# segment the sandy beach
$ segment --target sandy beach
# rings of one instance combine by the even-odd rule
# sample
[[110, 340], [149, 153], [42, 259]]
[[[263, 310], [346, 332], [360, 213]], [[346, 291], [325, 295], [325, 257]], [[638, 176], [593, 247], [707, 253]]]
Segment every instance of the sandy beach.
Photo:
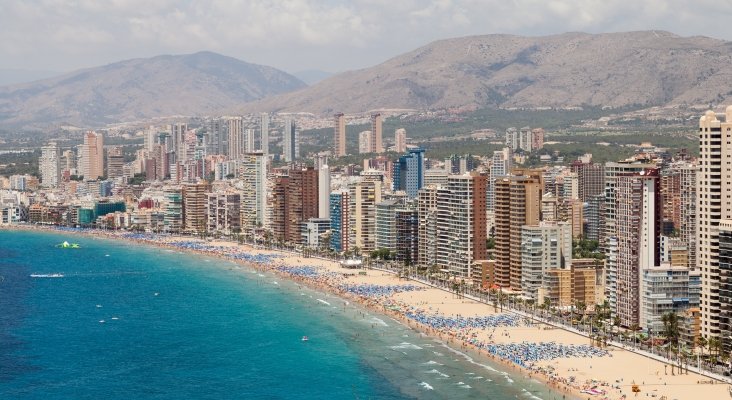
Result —
[[[493, 306], [458, 297], [451, 293], [417, 282], [399, 278], [393, 274], [377, 270], [346, 270], [334, 261], [257, 248], [225, 241], [206, 241], [189, 237], [163, 236], [111, 232], [85, 231], [86, 234], [119, 238], [234, 260], [255, 268], [270, 271], [315, 288], [339, 295], [397, 319], [412, 328], [446, 341], [454, 348], [487, 357], [527, 376], [544, 381], [559, 393], [582, 399], [618, 399], [640, 397], [664, 399], [729, 399], [728, 384], [710, 379], [693, 372], [672, 374], [670, 365], [612, 346], [601, 349], [592, 347], [588, 338], [569, 331], [530, 321], [507, 310], [496, 312]], [[639, 385], [640, 393], [631, 393], [632, 384]]]

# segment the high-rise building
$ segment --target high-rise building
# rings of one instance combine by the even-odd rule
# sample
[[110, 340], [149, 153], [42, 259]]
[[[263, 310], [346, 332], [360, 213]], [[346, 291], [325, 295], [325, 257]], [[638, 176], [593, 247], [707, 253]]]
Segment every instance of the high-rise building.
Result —
[[406, 139], [407, 139], [406, 135], [406, 131], [403, 127], [395, 130], [395, 142], [394, 151], [398, 153], [402, 153], [406, 152]]
[[224, 155], [229, 154], [228, 145], [228, 121], [224, 118], [212, 118], [205, 121], [205, 129], [206, 131], [205, 136], [206, 154], [211, 155]]
[[293, 243], [299, 243], [302, 239], [301, 231], [303, 224], [312, 218], [318, 218], [318, 169], [295, 164], [277, 171], [273, 186], [272, 215], [272, 221], [271, 225], [275, 239]]
[[392, 189], [395, 191], [402, 190], [406, 192], [409, 197], [413, 198], [417, 196], [418, 192], [424, 185], [424, 175], [425, 171], [424, 160], [424, 154], [425, 150], [420, 148], [411, 148], [407, 154], [400, 157], [393, 165]]
[[343, 113], [338, 113], [334, 115], [334, 149], [333, 154], [337, 157], [341, 157], [346, 155], [346, 128], [345, 117]]
[[181, 232], [183, 225], [183, 205], [181, 189], [180, 187], [166, 187], [164, 190], [165, 205], [164, 220], [164, 228], [166, 232], [177, 233]]
[[590, 162], [586, 164], [580, 160], [576, 160], [571, 165], [571, 171], [577, 174], [578, 180], [578, 198], [584, 202], [588, 202], [591, 197], [604, 193], [605, 187], [605, 174], [604, 165]]
[[372, 153], [381, 153], [384, 151], [382, 139], [383, 135], [383, 116], [379, 113], [375, 113], [371, 115], [371, 136], [370, 145]]
[[447, 269], [456, 276], [464, 278], [469, 278], [476, 261], [487, 259], [486, 246], [487, 231], [486, 227], [485, 198], [487, 177], [475, 174], [451, 175], [446, 186], [437, 189], [435, 228], [436, 232], [435, 255], [435, 264], [442, 268]]
[[541, 170], [515, 169], [510, 176], [495, 180], [495, 251], [495, 281], [497, 285], [517, 291], [521, 290], [521, 230], [524, 225], [536, 225], [540, 222], [541, 202], [543, 194], [543, 179]]
[[658, 333], [663, 332], [664, 326], [662, 319], [666, 313], [675, 313], [680, 316], [688, 309], [697, 308], [699, 304], [700, 277], [698, 271], [691, 271], [685, 266], [674, 266], [667, 264], [642, 269], [642, 275], [641, 279], [642, 285], [640, 319], [639, 327]]
[[363, 131], [359, 133], [359, 144], [358, 146], [359, 150], [359, 154], [364, 154], [372, 152], [372, 131]]
[[700, 306], [701, 310], [701, 333], [707, 338], [718, 338], [724, 343], [730, 341], [729, 336], [725, 337], [721, 334], [728, 331], [726, 318], [732, 305], [729, 296], [729, 269], [722, 270], [721, 248], [723, 239], [728, 240], [720, 234], [720, 223], [732, 219], [732, 207], [730, 200], [732, 189], [732, 171], [729, 165], [732, 160], [732, 106], [727, 106], [723, 121], [712, 111], [708, 111], [699, 119], [699, 138], [700, 148], [696, 180], [697, 188], [697, 203], [696, 214], [697, 218], [696, 241], [697, 250], [696, 254], [697, 264], [702, 274], [702, 286]]
[[417, 209], [412, 206], [403, 206], [395, 210], [395, 244], [396, 248], [394, 257], [397, 261], [402, 262], [407, 265], [412, 265], [416, 264], [419, 257], [419, 245], [418, 241], [419, 237], [418, 228], [419, 218]]
[[376, 204], [381, 203], [381, 182], [364, 178], [362, 181], [350, 185], [350, 230], [349, 247], [355, 251], [357, 247], [360, 254], [367, 254], [376, 249]]
[[[718, 268], [719, 272], [718, 291], [718, 301], [719, 307], [718, 314], [715, 315], [719, 331], [717, 334], [721, 342], [724, 354], [729, 354], [732, 350], [732, 307], [729, 306], [732, 304], [732, 219], [723, 219], [719, 221], [718, 232]], [[710, 290], [709, 283], [704, 283], [709, 279], [702, 279], [702, 296]], [[712, 320], [711, 316], [707, 316], [707, 320]], [[707, 299], [710, 295], [707, 293]], [[701, 253], [699, 256], [701, 261]]]
[[84, 142], [79, 146], [78, 157], [79, 155], [78, 170], [79, 174], [83, 176], [85, 180], [95, 180], [104, 175], [104, 161], [103, 157], [104, 151], [104, 140], [102, 134], [91, 131], [84, 133]]
[[284, 122], [283, 137], [283, 144], [284, 162], [293, 162], [299, 158], [299, 151], [298, 134], [295, 123], [291, 118], [286, 118]]
[[75, 172], [77, 167], [77, 158], [75, 152], [71, 149], [66, 150], [62, 153], [63, 157], [62, 164], [63, 171]]
[[696, 163], [688, 163], [678, 168], [681, 176], [680, 185], [681, 196], [680, 215], [680, 237], [682, 242], [687, 244], [688, 258], [688, 267], [693, 270], [697, 269], [697, 239], [696, 235], [697, 223], [696, 205], [697, 197], [697, 188], [696, 184], [697, 172], [697, 167]]
[[[428, 186], [418, 191], [417, 207], [419, 220], [418, 229], [418, 256], [417, 261], [419, 265], [429, 268], [436, 264], [436, 244], [437, 230], [436, 226], [437, 220], [437, 186]], [[449, 180], [445, 179], [445, 187]]]
[[326, 219], [330, 218], [330, 195], [331, 185], [330, 170], [328, 164], [327, 157], [323, 156], [319, 156], [317, 161], [318, 171], [318, 205], [319, 209], [318, 214], [318, 218], [322, 219]]
[[118, 178], [123, 176], [124, 162], [124, 156], [121, 146], [115, 146], [107, 150], [107, 172], [106, 176], [110, 179]]
[[531, 146], [532, 150], [535, 150], [542, 149], [544, 145], [544, 140], [545, 132], [543, 128], [536, 128], [532, 130], [532, 142]]
[[614, 276], [615, 280], [609, 280], [611, 303], [616, 305], [615, 312], [624, 327], [641, 326], [642, 292], [642, 271], [660, 264], [659, 248], [662, 211], [659, 184], [659, 172], [655, 169], [650, 169], [637, 174], [618, 176], [616, 180], [616, 209], [617, 239], [616, 263], [608, 271], [608, 275]]
[[58, 187], [61, 181], [61, 158], [60, 151], [57, 142], [53, 141], [41, 148], [41, 156], [39, 160], [39, 168], [41, 176], [41, 182], [42, 186], [52, 188]]
[[207, 207], [207, 194], [210, 190], [211, 186], [205, 181], [193, 183], [183, 185], [181, 193], [182, 197], [183, 223], [183, 230], [187, 232], [200, 234], [206, 231], [207, 221], [206, 215]]
[[495, 183], [496, 179], [509, 175], [510, 173], [512, 161], [511, 158], [512, 156], [510, 147], [506, 147], [501, 150], [495, 151], [493, 153], [487, 193], [487, 211], [494, 211], [495, 201]]
[[348, 252], [350, 249], [349, 243], [350, 231], [350, 193], [347, 189], [331, 193], [329, 198], [330, 202], [331, 231], [330, 248], [339, 253]]
[[173, 163], [186, 161], [186, 153], [185, 137], [188, 130], [188, 125], [185, 123], [175, 123], [170, 126], [170, 138], [171, 142], [168, 150], [175, 154], [169, 162]]
[[376, 249], [383, 249], [391, 251], [396, 251], [396, 210], [402, 207], [401, 201], [394, 199], [386, 199], [376, 204]]
[[243, 119], [239, 117], [228, 118], [227, 124], [228, 128], [228, 155], [231, 160], [238, 160], [245, 152], [245, 148], [246, 144], [244, 136], [243, 125]]
[[571, 226], [565, 222], [542, 222], [538, 225], [524, 225], [521, 229], [521, 290], [523, 295], [534, 300], [538, 300], [538, 292], [542, 284], [545, 273], [551, 269], [567, 269], [571, 265], [572, 257], [572, 245]]
[[255, 144], [255, 130], [253, 129], [246, 129], [245, 132], [245, 139], [246, 143], [245, 150], [246, 153], [252, 153], [256, 151]]
[[240, 224], [242, 228], [249, 230], [254, 228], [267, 226], [267, 158], [263, 153], [259, 152], [245, 155], [239, 160], [236, 173], [236, 177], [240, 180], [236, 186], [239, 190], [241, 195], [241, 220]]
[[207, 232], [214, 233], [230, 234], [239, 232], [241, 228], [240, 223], [240, 207], [241, 203], [240, 194], [234, 191], [224, 191], [220, 192], [206, 193], [207, 202], [206, 206]]
[[260, 113], [260, 150], [265, 156], [269, 155], [269, 113]]
[[671, 234], [675, 231], [680, 230], [681, 220], [681, 177], [680, 172], [674, 168], [665, 168], [661, 171], [660, 186], [662, 209], [662, 230], [663, 234]]

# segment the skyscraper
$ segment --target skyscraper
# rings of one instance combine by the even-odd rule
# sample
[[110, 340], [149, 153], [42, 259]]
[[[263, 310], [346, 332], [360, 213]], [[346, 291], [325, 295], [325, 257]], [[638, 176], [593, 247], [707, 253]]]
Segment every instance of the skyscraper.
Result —
[[350, 185], [350, 248], [353, 250], [358, 247], [360, 254], [367, 254], [376, 249], [376, 204], [381, 202], [381, 182], [366, 179]]
[[286, 118], [284, 122], [283, 137], [283, 146], [284, 162], [293, 162], [299, 158], [299, 151], [298, 134], [295, 123], [291, 118]]
[[395, 142], [394, 151], [398, 153], [402, 153], [406, 152], [406, 131], [404, 128], [400, 128], [395, 130]]
[[[422, 189], [418, 192], [417, 208], [419, 221], [418, 228], [418, 257], [417, 261], [419, 265], [429, 268], [436, 264], [436, 251], [437, 221], [436, 217], [437, 213], [437, 186], [429, 186]], [[444, 185], [447, 186], [447, 178]]]
[[123, 176], [124, 161], [124, 157], [121, 146], [116, 146], [111, 148], [107, 152], [107, 177], [110, 179], [118, 178]]
[[382, 140], [383, 132], [383, 116], [379, 113], [375, 113], [371, 115], [371, 138], [370, 145], [372, 153], [380, 153], [384, 152]]
[[255, 146], [255, 133], [254, 129], [246, 129], [245, 132], [245, 142], [246, 140], [245, 151], [247, 153], [252, 153], [256, 151]]
[[330, 248], [339, 253], [350, 251], [349, 239], [350, 233], [350, 193], [347, 189], [331, 193], [329, 197], [330, 201], [331, 231]]
[[699, 119], [699, 140], [700, 146], [699, 167], [696, 178], [697, 190], [697, 205], [696, 212], [697, 220], [696, 239], [697, 251], [697, 264], [702, 273], [701, 310], [701, 332], [707, 338], [713, 337], [721, 339], [724, 346], [729, 346], [730, 338], [721, 336], [731, 305], [729, 294], [729, 265], [725, 264], [724, 274], [721, 269], [720, 246], [728, 246], [728, 236], [720, 237], [720, 222], [732, 219], [732, 205], [730, 205], [730, 193], [732, 189], [732, 173], [729, 166], [732, 158], [732, 106], [728, 106], [724, 115], [724, 121], [720, 121], [714, 111], [708, 111]]
[[505, 288], [509, 287], [515, 290], [521, 290], [521, 230], [524, 225], [538, 225], [540, 220], [541, 204], [543, 193], [543, 178], [541, 170], [515, 169], [510, 176], [500, 178], [495, 181], [495, 248], [494, 253], [496, 262], [495, 267], [495, 283]]
[[171, 161], [171, 163], [176, 162], [181, 162], [186, 161], [185, 136], [189, 126], [185, 123], [177, 123], [171, 125], [170, 135], [171, 141], [171, 145], [168, 150], [175, 153], [175, 157]]
[[411, 148], [407, 155], [401, 156], [393, 165], [393, 191], [401, 190], [405, 191], [409, 197], [413, 198], [417, 196], [418, 192], [424, 185], [424, 154], [425, 150], [420, 148]]
[[330, 170], [327, 161], [327, 157], [319, 155], [317, 164], [318, 168], [318, 205], [319, 209], [317, 218], [326, 219], [330, 218], [330, 181], [331, 183], [330, 174]]
[[372, 131], [361, 131], [358, 136], [359, 140], [358, 144], [359, 154], [364, 154], [372, 152], [372, 145], [371, 147], [372, 139]]
[[207, 221], [206, 215], [207, 207], [207, 193], [210, 192], [211, 186], [205, 181], [196, 183], [186, 184], [182, 186], [182, 208], [184, 216], [183, 219], [183, 228], [186, 232], [195, 233], [201, 233], [206, 231]]
[[346, 155], [346, 129], [345, 118], [343, 113], [338, 113], [334, 115], [334, 149], [333, 154], [337, 157], [341, 157]]
[[265, 156], [269, 155], [269, 113], [260, 113], [260, 150]]
[[84, 139], [83, 144], [80, 145], [78, 154], [79, 158], [78, 167], [79, 173], [83, 176], [85, 180], [94, 180], [104, 175], [103, 166], [104, 166], [103, 153], [104, 155], [103, 146], [104, 139], [102, 134], [91, 131], [89, 131], [84, 134]]
[[501, 150], [494, 151], [493, 154], [487, 192], [487, 211], [494, 211], [495, 195], [495, 183], [496, 179], [509, 175], [512, 164], [512, 153], [510, 147], [505, 147]]
[[54, 140], [41, 148], [41, 156], [39, 160], [39, 168], [41, 176], [41, 183], [43, 187], [56, 188], [61, 181], [61, 157], [58, 145]]
[[443, 269], [447, 269], [458, 277], [467, 278], [471, 276], [471, 270], [476, 260], [486, 260], [486, 227], [485, 198], [487, 177], [474, 174], [455, 175], [449, 176], [446, 187], [437, 188], [435, 228], [436, 232], [435, 255], [435, 263]]
[[228, 128], [228, 155], [231, 160], [238, 160], [245, 152], [245, 141], [243, 135], [243, 121], [241, 117], [228, 118], [227, 124]]
[[524, 225], [521, 229], [521, 262], [522, 266], [521, 287], [523, 295], [534, 300], [538, 300], [538, 291], [541, 286], [546, 272], [551, 269], [567, 269], [571, 266], [572, 254], [572, 243], [571, 226], [565, 222], [541, 222], [537, 225]]
[[604, 165], [590, 162], [586, 163], [576, 159], [571, 165], [571, 171], [577, 174], [578, 180], [578, 198], [584, 202], [590, 201], [589, 199], [600, 194], [604, 193], [605, 187], [605, 174]]
[[275, 238], [281, 240], [292, 243], [298, 243], [302, 240], [301, 231], [302, 225], [311, 218], [318, 218], [318, 170], [300, 165], [292, 165], [292, 166], [278, 170], [273, 184], [272, 219], [271, 225]]
[[266, 211], [267, 203], [267, 163], [266, 157], [262, 152], [243, 155], [239, 161], [236, 175], [240, 180], [236, 187], [240, 190], [241, 198], [241, 205], [240, 209], [241, 215], [241, 224], [242, 229], [251, 229], [258, 226], [262, 227], [268, 224]]
[[615, 291], [616, 314], [620, 319], [621, 325], [628, 327], [641, 324], [641, 294], [642, 270], [660, 265], [659, 248], [661, 217], [661, 208], [658, 170], [651, 169], [635, 174], [622, 175], [617, 178], [616, 194], [617, 204], [616, 208], [617, 240], [617, 261], [614, 271], [608, 271], [616, 276]]

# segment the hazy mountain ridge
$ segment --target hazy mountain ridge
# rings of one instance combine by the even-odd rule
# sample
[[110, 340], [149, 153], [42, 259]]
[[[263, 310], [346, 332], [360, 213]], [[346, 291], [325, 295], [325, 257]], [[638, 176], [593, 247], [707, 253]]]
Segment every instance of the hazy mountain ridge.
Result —
[[216, 113], [233, 105], [304, 87], [304, 83], [293, 76], [271, 67], [247, 63], [236, 59], [209, 52], [201, 52], [188, 55], [167, 55], [144, 59], [127, 60], [99, 67], [84, 69], [54, 78], [18, 85], [0, 87], [0, 125], [20, 126], [68, 123], [83, 126], [95, 126], [116, 122], [142, 119], [170, 115], [200, 115], [208, 113]]
[[461, 106], [490, 107], [566, 107], [587, 105], [620, 107], [633, 105], [644, 106], [722, 102], [732, 97], [732, 42], [703, 37], [681, 37], [661, 30], [603, 34], [570, 33], [541, 37], [526, 37], [507, 35], [473, 36], [437, 41], [370, 68], [342, 73], [300, 90], [243, 105], [242, 111], [305, 111], [326, 114], [336, 111], [359, 112], [382, 108], [438, 109]]

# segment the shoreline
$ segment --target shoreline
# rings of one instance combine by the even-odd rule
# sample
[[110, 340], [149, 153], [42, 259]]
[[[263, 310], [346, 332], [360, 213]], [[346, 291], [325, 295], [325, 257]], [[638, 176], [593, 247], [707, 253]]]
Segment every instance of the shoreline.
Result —
[[[267, 250], [220, 240], [206, 241], [193, 237], [170, 235], [161, 236], [147, 235], [148, 239], [132, 238], [129, 232], [90, 230], [70, 230], [49, 226], [24, 225], [0, 228], [8, 231], [21, 230], [46, 232], [59, 234], [71, 233], [92, 238], [122, 239], [128, 242], [202, 255], [236, 263], [260, 271], [273, 273], [277, 276], [318, 291], [334, 295], [346, 301], [352, 301], [369, 310], [390, 317], [416, 333], [438, 340], [454, 352], [462, 354], [468, 362], [479, 364], [484, 360], [495, 363], [503, 369], [538, 382], [550, 392], [564, 399], [623, 399], [631, 392], [628, 387], [624, 393], [620, 388], [620, 384], [615, 388], [606, 376], [592, 378], [593, 388], [604, 391], [602, 395], [583, 392], [588, 386], [584, 387], [564, 370], [578, 372], [577, 368], [563, 368], [557, 360], [552, 361], [558, 366], [546, 367], [553, 362], [533, 362], [527, 367], [494, 354], [467, 339], [471, 330], [466, 331], [438, 329], [409, 318], [404, 307], [414, 308], [421, 305], [430, 304], [441, 309], [437, 302], [414, 302], [416, 296], [409, 296], [406, 300], [401, 298], [418, 292], [400, 293], [378, 298], [369, 298], [347, 292], [337, 285], [346, 279], [332, 277], [318, 280], [312, 277], [296, 275], [280, 268], [296, 268], [304, 263], [313, 265], [313, 260], [322, 265], [329, 264], [329, 273], [358, 278], [358, 281], [395, 284], [406, 282], [421, 287], [420, 295], [428, 290], [440, 292], [444, 301], [451, 293], [441, 288], [433, 288], [418, 281], [399, 279], [394, 273], [376, 269], [365, 270], [373, 275], [359, 276], [353, 272], [362, 270], [344, 270], [335, 261], [312, 257], [304, 257], [300, 254], [283, 250]], [[559, 329], [538, 320], [529, 328], [504, 329], [509, 338], [518, 331], [526, 329], [534, 340], [548, 336], [557, 336]], [[232, 257], [233, 250], [270, 257], [274, 262], [268, 264]], [[202, 250], [177, 246], [174, 243], [195, 243], [215, 247], [220, 251]], [[472, 309], [481, 308], [484, 314], [491, 309], [489, 305], [463, 298], [462, 304], [469, 304]], [[697, 389], [715, 387], [723, 389], [728, 385], [701, 385], [697, 379]], [[667, 396], [668, 400], [683, 398], [675, 395], [653, 393], [653, 397]], [[611, 353], [631, 353], [624, 349], [607, 346]], [[567, 343], [580, 343], [583, 338], [577, 334]], [[562, 329], [566, 336], [575, 334]], [[700, 389], [694, 398], [703, 396]], [[221, 251], [229, 247], [231, 252]], [[649, 383], [649, 387], [660, 384]], [[715, 393], [709, 398], [717, 398]], [[561, 364], [573, 364], [568, 361]], [[644, 390], [647, 397], [649, 391]]]

